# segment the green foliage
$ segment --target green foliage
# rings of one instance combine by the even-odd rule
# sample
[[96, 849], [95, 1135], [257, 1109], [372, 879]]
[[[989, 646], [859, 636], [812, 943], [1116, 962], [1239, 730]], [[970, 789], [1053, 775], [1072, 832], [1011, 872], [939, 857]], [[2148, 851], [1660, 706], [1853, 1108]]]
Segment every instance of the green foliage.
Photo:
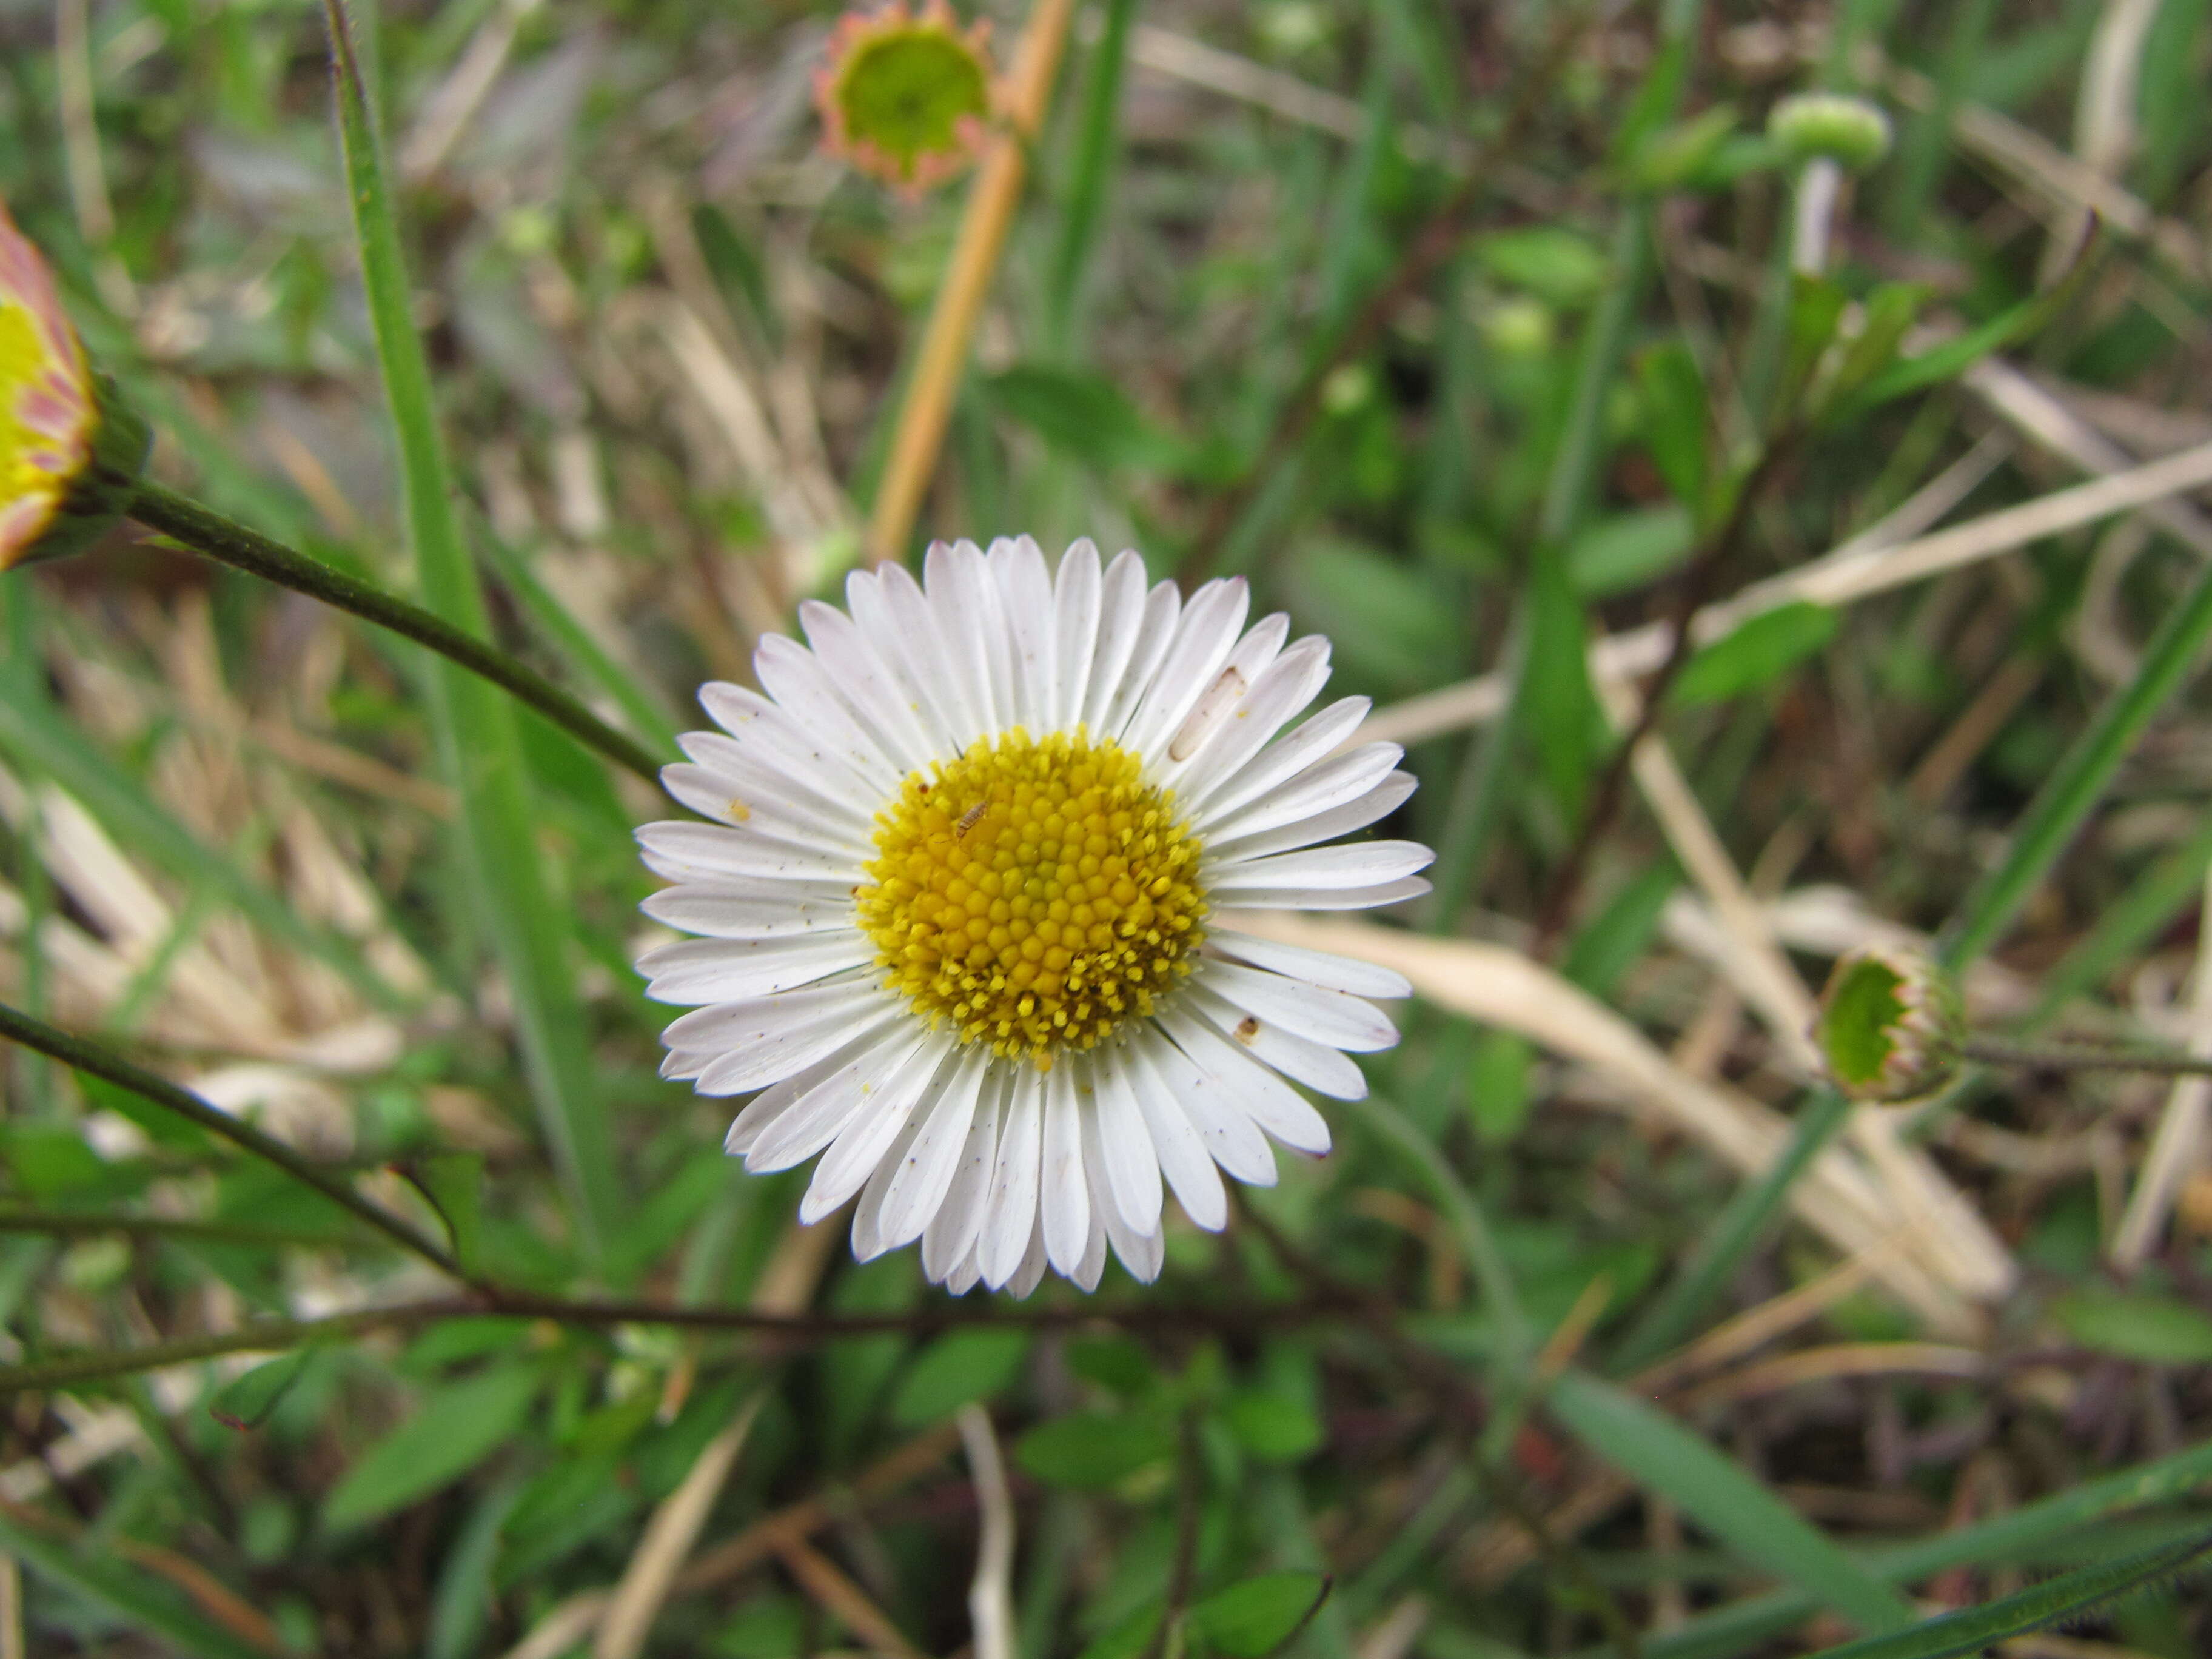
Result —
[[2200, 1365], [2212, 1363], [2212, 1316], [2177, 1299], [2142, 1292], [2122, 1293], [2102, 1291], [2063, 1297], [2052, 1310], [2053, 1316], [2073, 1340], [2098, 1352], [2163, 1365]]
[[1253, 1578], [1218, 1591], [1193, 1605], [1186, 1617], [1186, 1633], [1200, 1647], [1240, 1659], [1258, 1659], [1276, 1650], [1310, 1622], [1329, 1592], [1329, 1580], [1319, 1574], [1291, 1571]]
[[534, 1367], [502, 1364], [472, 1377], [428, 1390], [404, 1421], [361, 1454], [323, 1504], [322, 1525], [337, 1534], [371, 1523], [455, 1480], [498, 1450], [519, 1428], [540, 1389], [541, 1380]]

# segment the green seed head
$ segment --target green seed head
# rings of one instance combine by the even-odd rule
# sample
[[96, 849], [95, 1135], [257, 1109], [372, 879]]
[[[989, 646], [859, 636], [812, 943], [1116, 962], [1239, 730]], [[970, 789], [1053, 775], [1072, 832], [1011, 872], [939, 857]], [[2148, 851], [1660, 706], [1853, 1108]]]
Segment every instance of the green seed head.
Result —
[[1880, 161], [1891, 146], [1890, 120], [1878, 106], [1863, 99], [1830, 92], [1793, 94], [1779, 100], [1771, 111], [1766, 129], [1771, 138], [1796, 161], [1829, 158], [1850, 172], [1863, 172]]
[[1838, 958], [1822, 995], [1814, 1034], [1835, 1087], [1851, 1099], [1894, 1103], [1919, 1099], [1942, 1087], [1957, 1070], [1965, 1034], [1962, 1006], [1954, 983], [1943, 969], [1915, 951], [1878, 945], [1856, 947]]

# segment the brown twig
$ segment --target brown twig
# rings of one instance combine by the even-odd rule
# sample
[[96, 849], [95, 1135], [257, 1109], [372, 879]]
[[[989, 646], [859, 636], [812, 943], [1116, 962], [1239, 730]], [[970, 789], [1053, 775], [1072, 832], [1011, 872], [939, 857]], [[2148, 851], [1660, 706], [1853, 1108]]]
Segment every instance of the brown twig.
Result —
[[1029, 148], [1040, 129], [1073, 9], [1073, 0], [1037, 0], [1007, 78], [1005, 129], [994, 137], [981, 164], [915, 361], [867, 526], [865, 550], [872, 564], [901, 558], [934, 472], [974, 327], [997, 266], [1026, 177]]
[[1401, 305], [1421, 289], [1450, 257], [1466, 228], [1464, 222], [1491, 191], [1498, 168], [1526, 136], [1580, 40], [1604, 7], [1572, 12], [1556, 24], [1552, 40], [1498, 128], [1468, 159], [1464, 179], [1415, 235], [1395, 267], [1308, 371], [1284, 404], [1254, 461], [1235, 481], [1214, 496], [1176, 574], [1186, 586], [1205, 575], [1219, 555], [1222, 543], [1262, 485], [1274, 459], [1297, 447], [1319, 409], [1325, 385], [1334, 371], [1367, 350], [1382, 333]]

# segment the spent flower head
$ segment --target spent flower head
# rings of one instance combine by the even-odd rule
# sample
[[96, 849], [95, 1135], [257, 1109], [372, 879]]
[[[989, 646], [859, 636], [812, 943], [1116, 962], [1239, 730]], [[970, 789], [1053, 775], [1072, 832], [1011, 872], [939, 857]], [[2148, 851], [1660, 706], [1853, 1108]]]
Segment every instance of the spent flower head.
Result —
[[984, 22], [963, 32], [945, 0], [927, 0], [917, 11], [902, 0], [890, 0], [875, 10], [849, 12], [840, 21], [817, 79], [817, 101], [825, 127], [827, 147], [862, 171], [909, 193], [917, 193], [963, 170], [981, 150], [993, 103], [993, 75]]
[[1911, 948], [1877, 944], [1855, 947], [1838, 958], [1822, 995], [1814, 1034], [1835, 1086], [1851, 1099], [1892, 1103], [1920, 1099], [1942, 1087], [1957, 1072], [1966, 1034], [1962, 1003], [1951, 976], [1941, 965]]
[[1110, 1250], [1142, 1281], [1162, 1267], [1163, 1183], [1198, 1226], [1218, 1231], [1228, 1218], [1223, 1175], [1261, 1186], [1276, 1180], [1273, 1143], [1315, 1156], [1330, 1147], [1328, 1123], [1297, 1089], [1358, 1099], [1366, 1085], [1348, 1054], [1390, 1047], [1397, 1031], [1372, 1000], [1411, 994], [1397, 973], [1267, 938], [1252, 912], [1382, 906], [1424, 893], [1430, 849], [1407, 841], [1337, 842], [1393, 811], [1414, 789], [1394, 743], [1346, 745], [1369, 707], [1352, 697], [1298, 720], [1328, 678], [1327, 640], [1291, 640], [1279, 613], [1248, 628], [1244, 580], [1212, 581], [1185, 599], [1129, 551], [1106, 565], [1087, 540], [1068, 549], [1054, 574], [1026, 538], [931, 548], [920, 583], [897, 565], [848, 577], [846, 609], [810, 601], [799, 612], [809, 645], [769, 636], [754, 663], [762, 691], [709, 684], [700, 698], [722, 733], [691, 733], [663, 781], [673, 798], [713, 823], [657, 823], [640, 831], [647, 866], [672, 884], [645, 902], [648, 915], [694, 938], [653, 949], [639, 962], [654, 999], [694, 1008], [667, 1028], [665, 1072], [709, 1096], [751, 1095], [725, 1143], [758, 1173], [819, 1158], [799, 1218], [815, 1223], [857, 1196], [852, 1244], [862, 1260], [919, 1240], [927, 1275], [951, 1285], [1033, 1290], [1048, 1267], [1091, 1289]]

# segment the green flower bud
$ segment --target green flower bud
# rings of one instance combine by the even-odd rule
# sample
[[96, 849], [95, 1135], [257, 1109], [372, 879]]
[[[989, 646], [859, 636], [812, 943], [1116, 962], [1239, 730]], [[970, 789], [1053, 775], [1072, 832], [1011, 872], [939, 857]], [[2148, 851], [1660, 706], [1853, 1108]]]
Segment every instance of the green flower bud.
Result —
[[1958, 1068], [1966, 1034], [1962, 1004], [1953, 981], [1942, 968], [1915, 950], [1875, 944], [1855, 948], [1838, 957], [1826, 987], [1813, 1034], [1836, 1088], [1851, 1099], [1893, 1103], [1917, 1100], [1943, 1087]]
[[824, 124], [827, 147], [856, 167], [912, 195], [958, 173], [981, 152], [993, 107], [993, 77], [982, 23], [963, 32], [945, 0], [928, 0], [916, 11], [903, 0], [890, 0], [874, 12], [851, 11], [840, 21], [817, 80], [817, 104]]
[[1832, 93], [1806, 93], [1784, 97], [1771, 109], [1767, 125], [1768, 136], [1795, 161], [1829, 158], [1850, 172], [1863, 172], [1881, 161], [1891, 145], [1892, 132], [1888, 117], [1875, 104], [1859, 97]]

